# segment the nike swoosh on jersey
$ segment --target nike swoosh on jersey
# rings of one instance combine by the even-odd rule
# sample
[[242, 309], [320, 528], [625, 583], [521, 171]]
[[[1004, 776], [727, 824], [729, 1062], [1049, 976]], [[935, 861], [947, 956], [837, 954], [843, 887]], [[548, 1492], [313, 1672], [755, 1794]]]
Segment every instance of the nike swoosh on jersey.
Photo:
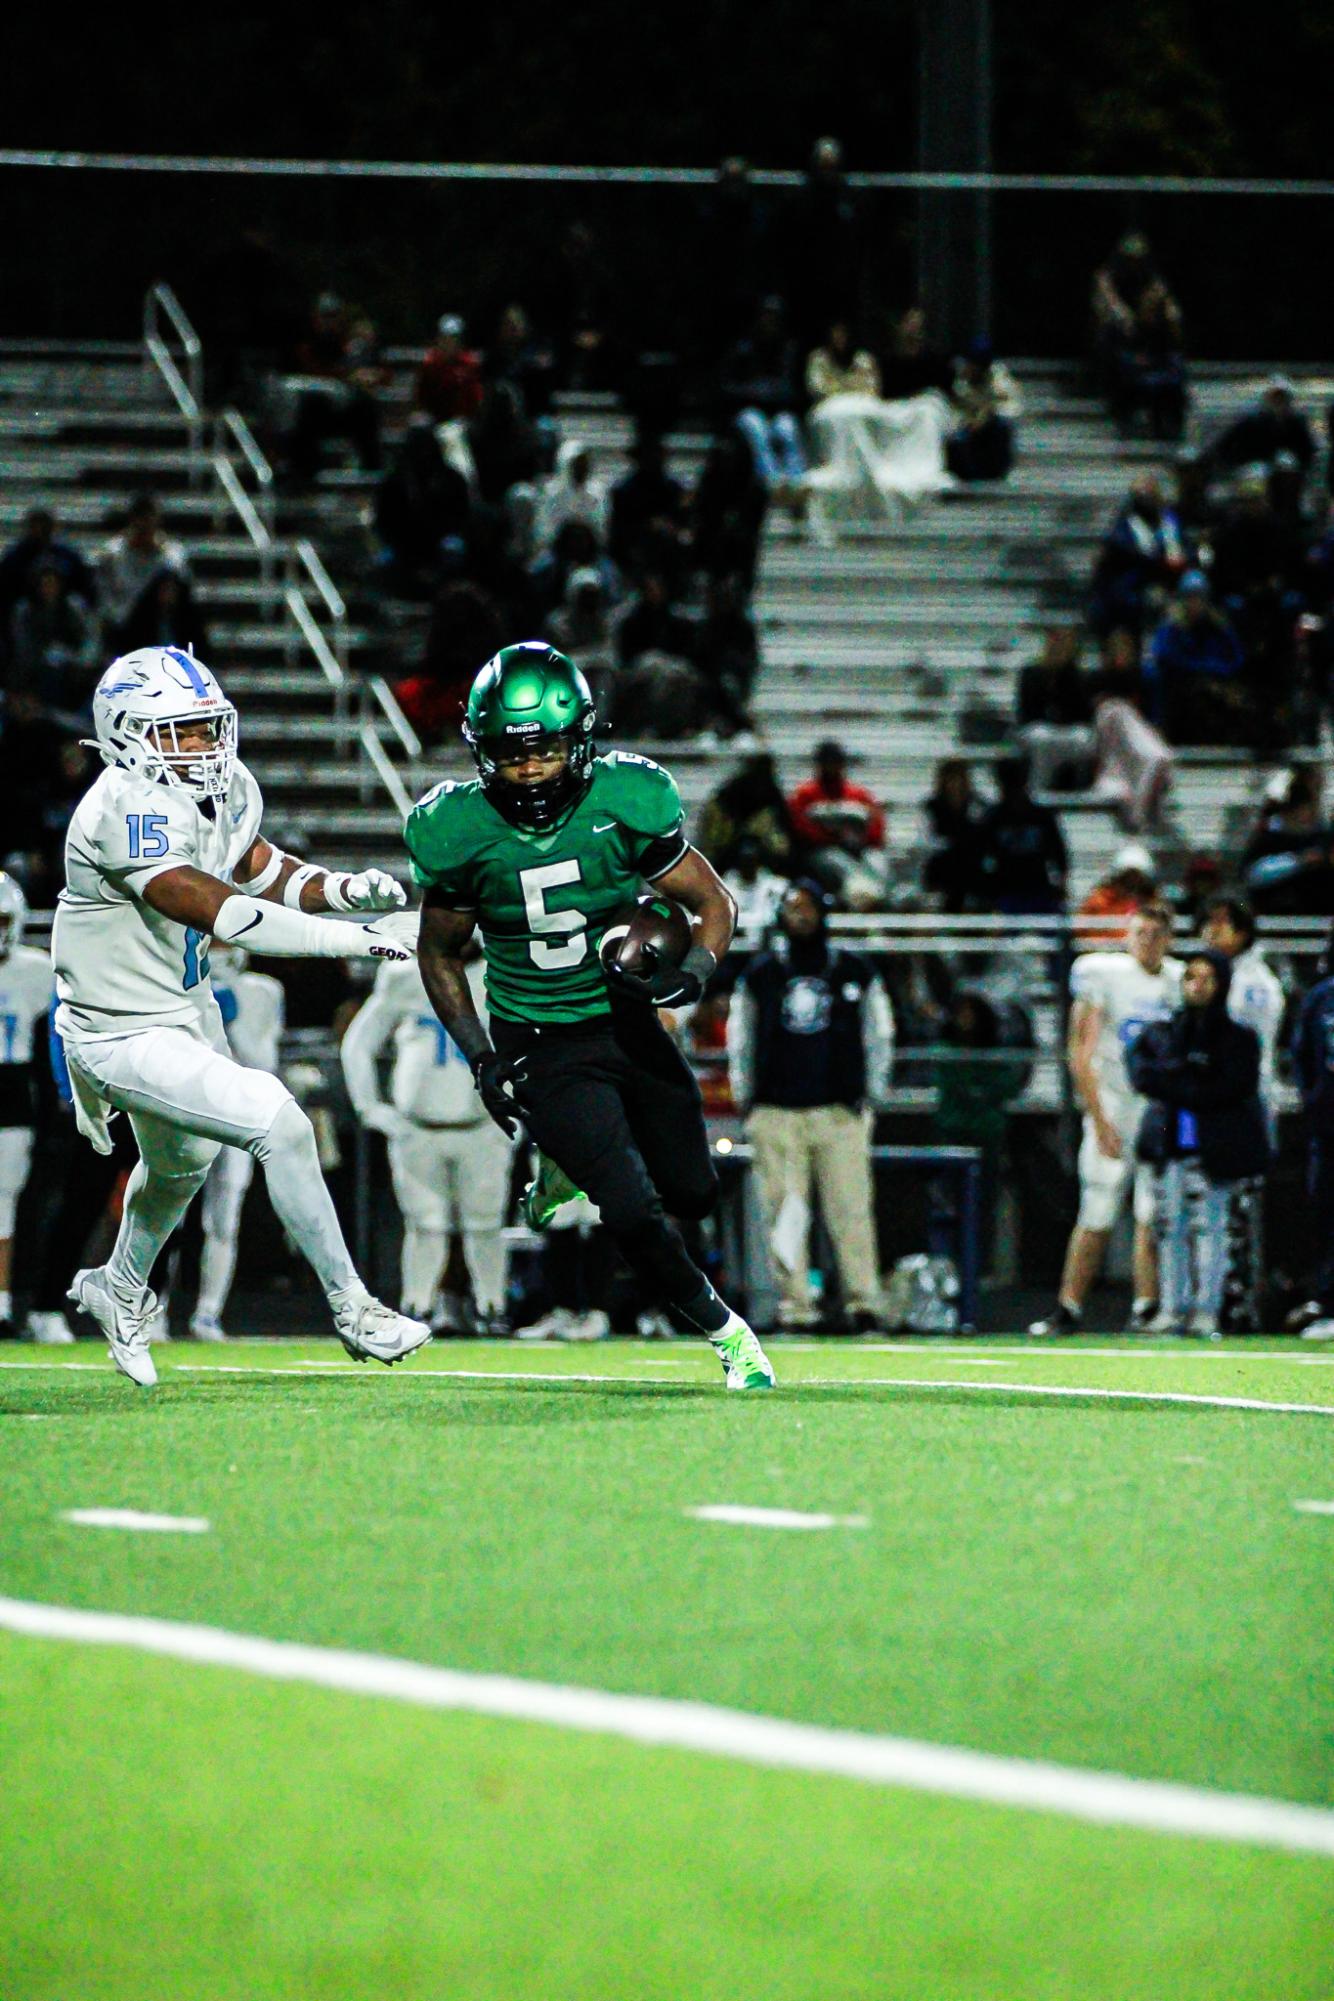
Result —
[[599, 833], [614, 830], [616, 823], [612, 822], [600, 825], [594, 822], [591, 831], [594, 833]]

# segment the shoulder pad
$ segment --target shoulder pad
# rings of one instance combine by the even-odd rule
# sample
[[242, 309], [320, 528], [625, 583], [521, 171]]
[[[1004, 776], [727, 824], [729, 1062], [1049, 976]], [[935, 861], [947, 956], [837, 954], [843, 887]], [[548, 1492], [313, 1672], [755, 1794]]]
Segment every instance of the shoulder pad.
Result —
[[599, 807], [613, 812], [621, 823], [638, 833], [654, 836], [671, 832], [679, 826], [684, 815], [676, 782], [663, 766], [640, 754], [617, 750], [603, 755], [595, 768]]

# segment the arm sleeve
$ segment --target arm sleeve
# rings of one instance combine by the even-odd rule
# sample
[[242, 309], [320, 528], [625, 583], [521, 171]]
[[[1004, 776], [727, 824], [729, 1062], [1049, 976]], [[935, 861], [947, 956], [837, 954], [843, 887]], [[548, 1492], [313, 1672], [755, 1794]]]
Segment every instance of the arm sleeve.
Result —
[[879, 976], [871, 980], [864, 993], [861, 1012], [864, 1056], [868, 1099], [873, 1108], [882, 1109], [888, 1101], [895, 1042], [895, 1023], [891, 1000]]
[[405, 926], [394, 924], [392, 918], [366, 925], [346, 920], [318, 916], [270, 903], [251, 900], [235, 891], [222, 905], [212, 927], [212, 935], [226, 943], [243, 943], [246, 950], [258, 955], [371, 959], [412, 951]]
[[383, 1103], [376, 1073], [376, 1061], [397, 1024], [400, 1011], [393, 1005], [382, 971], [370, 996], [348, 1026], [340, 1046], [340, 1055], [349, 1096], [359, 1118], [364, 1122], [370, 1112]]
[[726, 1042], [729, 1084], [734, 1103], [739, 1111], [746, 1112], [753, 1101], [754, 1083], [754, 1003], [744, 977], [733, 991], [728, 1017]]

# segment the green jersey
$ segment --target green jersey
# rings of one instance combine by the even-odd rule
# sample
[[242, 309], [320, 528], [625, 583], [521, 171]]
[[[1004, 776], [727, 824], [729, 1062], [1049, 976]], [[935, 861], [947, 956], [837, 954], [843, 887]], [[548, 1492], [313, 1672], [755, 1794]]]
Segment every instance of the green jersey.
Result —
[[680, 795], [670, 773], [648, 758], [616, 750], [594, 760], [592, 782], [579, 802], [558, 825], [541, 833], [514, 827], [487, 799], [479, 781], [440, 783], [418, 802], [406, 822], [405, 835], [415, 881], [434, 890], [448, 907], [474, 914], [485, 945], [487, 998], [493, 1015], [540, 1024], [583, 1020], [610, 1011], [598, 954], [602, 932], [645, 882], [668, 872], [687, 852]]

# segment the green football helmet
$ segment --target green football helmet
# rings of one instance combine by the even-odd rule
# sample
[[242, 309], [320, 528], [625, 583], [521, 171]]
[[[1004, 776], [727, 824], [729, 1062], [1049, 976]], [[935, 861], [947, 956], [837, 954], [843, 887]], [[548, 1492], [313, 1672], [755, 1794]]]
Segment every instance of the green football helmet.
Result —
[[[478, 673], [469, 695], [462, 732], [473, 754], [485, 795], [507, 821], [526, 830], [542, 831], [559, 821], [586, 792], [593, 773], [595, 707], [587, 682], [573, 662], [543, 641], [530, 641], [502, 648]], [[559, 771], [535, 783], [520, 783], [501, 777], [500, 764], [530, 753], [544, 754], [559, 749], [565, 754]]]

